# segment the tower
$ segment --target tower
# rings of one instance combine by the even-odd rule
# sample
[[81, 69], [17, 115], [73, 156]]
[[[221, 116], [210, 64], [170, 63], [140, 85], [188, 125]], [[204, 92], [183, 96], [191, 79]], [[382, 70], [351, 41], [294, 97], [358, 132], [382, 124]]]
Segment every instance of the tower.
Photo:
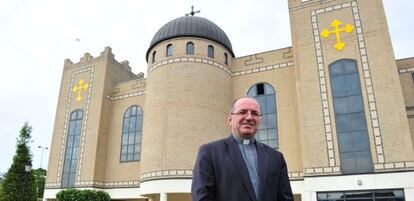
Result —
[[[192, 171], [198, 148], [203, 143], [224, 137], [229, 133], [226, 123], [227, 113], [231, 104], [232, 96], [232, 80], [230, 69], [230, 59], [233, 55], [231, 44], [224, 31], [212, 22], [204, 18], [193, 16], [185, 16], [173, 20], [161, 27], [154, 37], [147, 52], [148, 72], [146, 90], [143, 131], [141, 171], [141, 193], [150, 197], [161, 192], [161, 197], [167, 192], [185, 192], [191, 183]], [[167, 188], [163, 186], [174, 186], [173, 190]]]
[[[300, 134], [302, 139], [303, 159], [305, 182], [322, 191], [337, 188], [333, 186], [324, 187], [310, 177], [318, 175], [349, 175], [365, 173], [376, 173], [411, 169], [411, 160], [414, 156], [410, 138], [410, 133], [405, 112], [402, 92], [399, 83], [394, 81], [399, 79], [395, 60], [389, 34], [382, 2], [377, 0], [355, 1], [341, 0], [335, 1], [289, 0], [289, 8], [291, 23], [292, 38], [298, 94], [298, 113], [300, 124]], [[309, 191], [304, 199], [310, 199], [315, 192]], [[352, 186], [352, 181], [345, 181], [345, 185]], [[363, 185], [360, 189], [371, 188]]]

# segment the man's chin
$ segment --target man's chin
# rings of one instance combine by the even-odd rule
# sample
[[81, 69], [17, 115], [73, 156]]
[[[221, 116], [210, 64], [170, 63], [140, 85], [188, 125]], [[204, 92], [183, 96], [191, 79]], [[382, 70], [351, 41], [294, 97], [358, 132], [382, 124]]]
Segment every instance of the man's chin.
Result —
[[245, 133], [241, 133], [241, 135], [244, 139], [248, 139], [252, 138], [255, 134], [256, 133], [250, 132], [243, 132]]

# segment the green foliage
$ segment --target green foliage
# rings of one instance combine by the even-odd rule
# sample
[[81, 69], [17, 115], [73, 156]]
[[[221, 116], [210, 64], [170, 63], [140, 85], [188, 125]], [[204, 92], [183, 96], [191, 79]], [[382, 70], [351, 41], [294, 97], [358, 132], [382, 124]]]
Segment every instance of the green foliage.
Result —
[[34, 170], [33, 169], [33, 174], [35, 181], [37, 193], [37, 198], [43, 198], [44, 189], [46, 176], [46, 170], [41, 168], [39, 168]]
[[30, 151], [28, 144], [30, 142], [31, 136], [32, 127], [26, 122], [20, 131], [20, 134], [17, 140], [17, 147], [16, 152], [13, 158], [13, 162], [5, 175], [2, 184], [0, 201], [19, 201], [23, 200], [28, 201], [36, 201], [36, 190], [35, 181], [32, 172], [26, 172], [25, 169], [26, 164], [31, 166], [32, 162]]
[[56, 201], [105, 201], [110, 201], [111, 199], [108, 193], [107, 193], [103, 191], [87, 190], [69, 189], [65, 189], [67, 190], [63, 190], [56, 194]]

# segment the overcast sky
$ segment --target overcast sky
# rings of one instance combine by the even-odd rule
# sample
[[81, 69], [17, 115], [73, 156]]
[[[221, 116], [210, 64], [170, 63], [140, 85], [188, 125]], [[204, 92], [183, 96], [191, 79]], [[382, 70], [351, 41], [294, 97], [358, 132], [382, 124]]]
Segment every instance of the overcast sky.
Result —
[[[96, 57], [107, 46], [111, 46], [118, 61], [128, 60], [134, 73], [146, 72], [145, 53], [154, 34], [164, 24], [191, 11], [190, 7], [193, 3], [196, 10], [202, 9], [198, 16], [210, 19], [223, 29], [231, 40], [236, 57], [291, 46], [287, 0], [116, 0], [0, 0], [0, 123], [0, 172], [5, 173], [10, 166], [15, 151], [16, 139], [23, 124], [27, 120], [33, 128], [31, 148], [33, 156], [33, 168], [40, 168], [41, 152], [38, 146], [50, 146], [64, 59], [68, 58], [77, 63], [86, 51]], [[414, 31], [414, 0], [384, 0], [387, 17], [396, 58], [414, 57], [414, 41], [412, 35]], [[43, 157], [43, 168], [47, 167], [50, 150], [45, 150]]]

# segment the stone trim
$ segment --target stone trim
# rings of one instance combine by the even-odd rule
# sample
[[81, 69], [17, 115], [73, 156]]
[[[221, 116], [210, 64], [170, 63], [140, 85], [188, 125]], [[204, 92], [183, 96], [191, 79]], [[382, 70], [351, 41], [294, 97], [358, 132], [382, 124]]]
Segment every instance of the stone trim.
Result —
[[112, 101], [115, 101], [123, 99], [132, 97], [145, 95], [147, 93], [143, 90], [139, 91], [135, 91], [127, 94], [116, 96], [114, 96], [106, 95], [106, 98]]
[[276, 69], [289, 67], [294, 66], [294, 63], [292, 62], [285, 62], [287, 63], [282, 63], [274, 64], [266, 66], [257, 67], [257, 68], [240, 71], [238, 71], [234, 72], [232, 76], [234, 77], [241, 76], [249, 74], [257, 73], [265, 71], [273, 70]]
[[148, 75], [154, 70], [162, 66], [167, 65], [174, 63], [180, 63], [184, 62], [185, 63], [190, 63], [190, 62], [206, 64], [220, 69], [223, 70], [229, 74], [232, 75], [231, 71], [226, 67], [227, 65], [220, 63], [216, 62], [216, 61], [209, 59], [200, 58], [196, 57], [178, 57], [176, 58], [168, 59], [160, 61], [150, 67], [149, 68], [147, 73]]
[[383, 163], [380, 163], [374, 164], [374, 167], [375, 171], [387, 171], [404, 170], [414, 170], [414, 161], [403, 161], [399, 162]]
[[142, 174], [141, 173], [140, 181], [142, 182], [154, 180], [163, 179], [172, 179], [183, 178], [187, 178], [191, 179], [193, 174], [193, 170], [191, 169], [176, 169], [174, 170], [165, 170], [146, 172]]
[[64, 124], [63, 129], [63, 134], [61, 143], [60, 148], [59, 160], [58, 164], [57, 179], [56, 181], [60, 187], [62, 170], [65, 155], [67, 135], [69, 120], [69, 116], [71, 112], [69, 110], [71, 103], [72, 94], [72, 90], [74, 83], [74, 79], [77, 74], [90, 71], [90, 75], [88, 85], [87, 101], [86, 106], [84, 113], [84, 118], [82, 124], [82, 129], [81, 140], [79, 148], [79, 155], [77, 166], [77, 181], [80, 181], [82, 163], [83, 159], [83, 153], [88, 120], [89, 109], [93, 84], [94, 71], [94, 67], [89, 67], [73, 72], [72, 75], [70, 84], [68, 101], [66, 107], [66, 112]]
[[399, 74], [409, 73], [414, 72], [414, 66], [407, 66], [409, 67], [399, 68], [398, 70]]
[[[75, 186], [73, 186], [77, 188], [82, 187], [88, 187], [107, 188], [114, 188], [137, 187], [139, 188], [140, 186], [140, 181], [138, 180], [135, 180], [131, 181], [118, 181], [112, 182], [92, 181], [79, 181], [75, 182]], [[53, 189], [60, 188], [60, 183], [50, 182], [49, 182], [45, 184], [45, 188], [48, 189]]]
[[329, 175], [339, 175], [341, 174], [340, 167], [338, 166], [331, 166], [327, 167], [318, 167], [308, 168], [304, 169], [304, 173], [303, 176], [312, 176]]
[[363, 32], [357, 1], [352, 1], [350, 2], [344, 3], [311, 11], [311, 15], [315, 46], [316, 58], [318, 65], [320, 87], [325, 126], [325, 134], [327, 141], [328, 154], [330, 166], [335, 166], [335, 158], [332, 137], [332, 124], [330, 121], [330, 113], [328, 103], [328, 99], [326, 81], [325, 74], [326, 76], [325, 68], [325, 64], [323, 60], [323, 54], [321, 46], [321, 40], [319, 30], [319, 25], [317, 19], [317, 15], [346, 8], [351, 8], [354, 20], [358, 43], [364, 78], [365, 84], [365, 88], [368, 99], [369, 111], [372, 126], [374, 135], [375, 147], [376, 153], [379, 163], [385, 163], [385, 157], [383, 151], [382, 134], [381, 132], [374, 91], [372, 84], [372, 80], [367, 52]]
[[289, 181], [290, 180], [302, 180], [304, 176], [303, 171], [298, 171], [296, 172], [288, 172]]

